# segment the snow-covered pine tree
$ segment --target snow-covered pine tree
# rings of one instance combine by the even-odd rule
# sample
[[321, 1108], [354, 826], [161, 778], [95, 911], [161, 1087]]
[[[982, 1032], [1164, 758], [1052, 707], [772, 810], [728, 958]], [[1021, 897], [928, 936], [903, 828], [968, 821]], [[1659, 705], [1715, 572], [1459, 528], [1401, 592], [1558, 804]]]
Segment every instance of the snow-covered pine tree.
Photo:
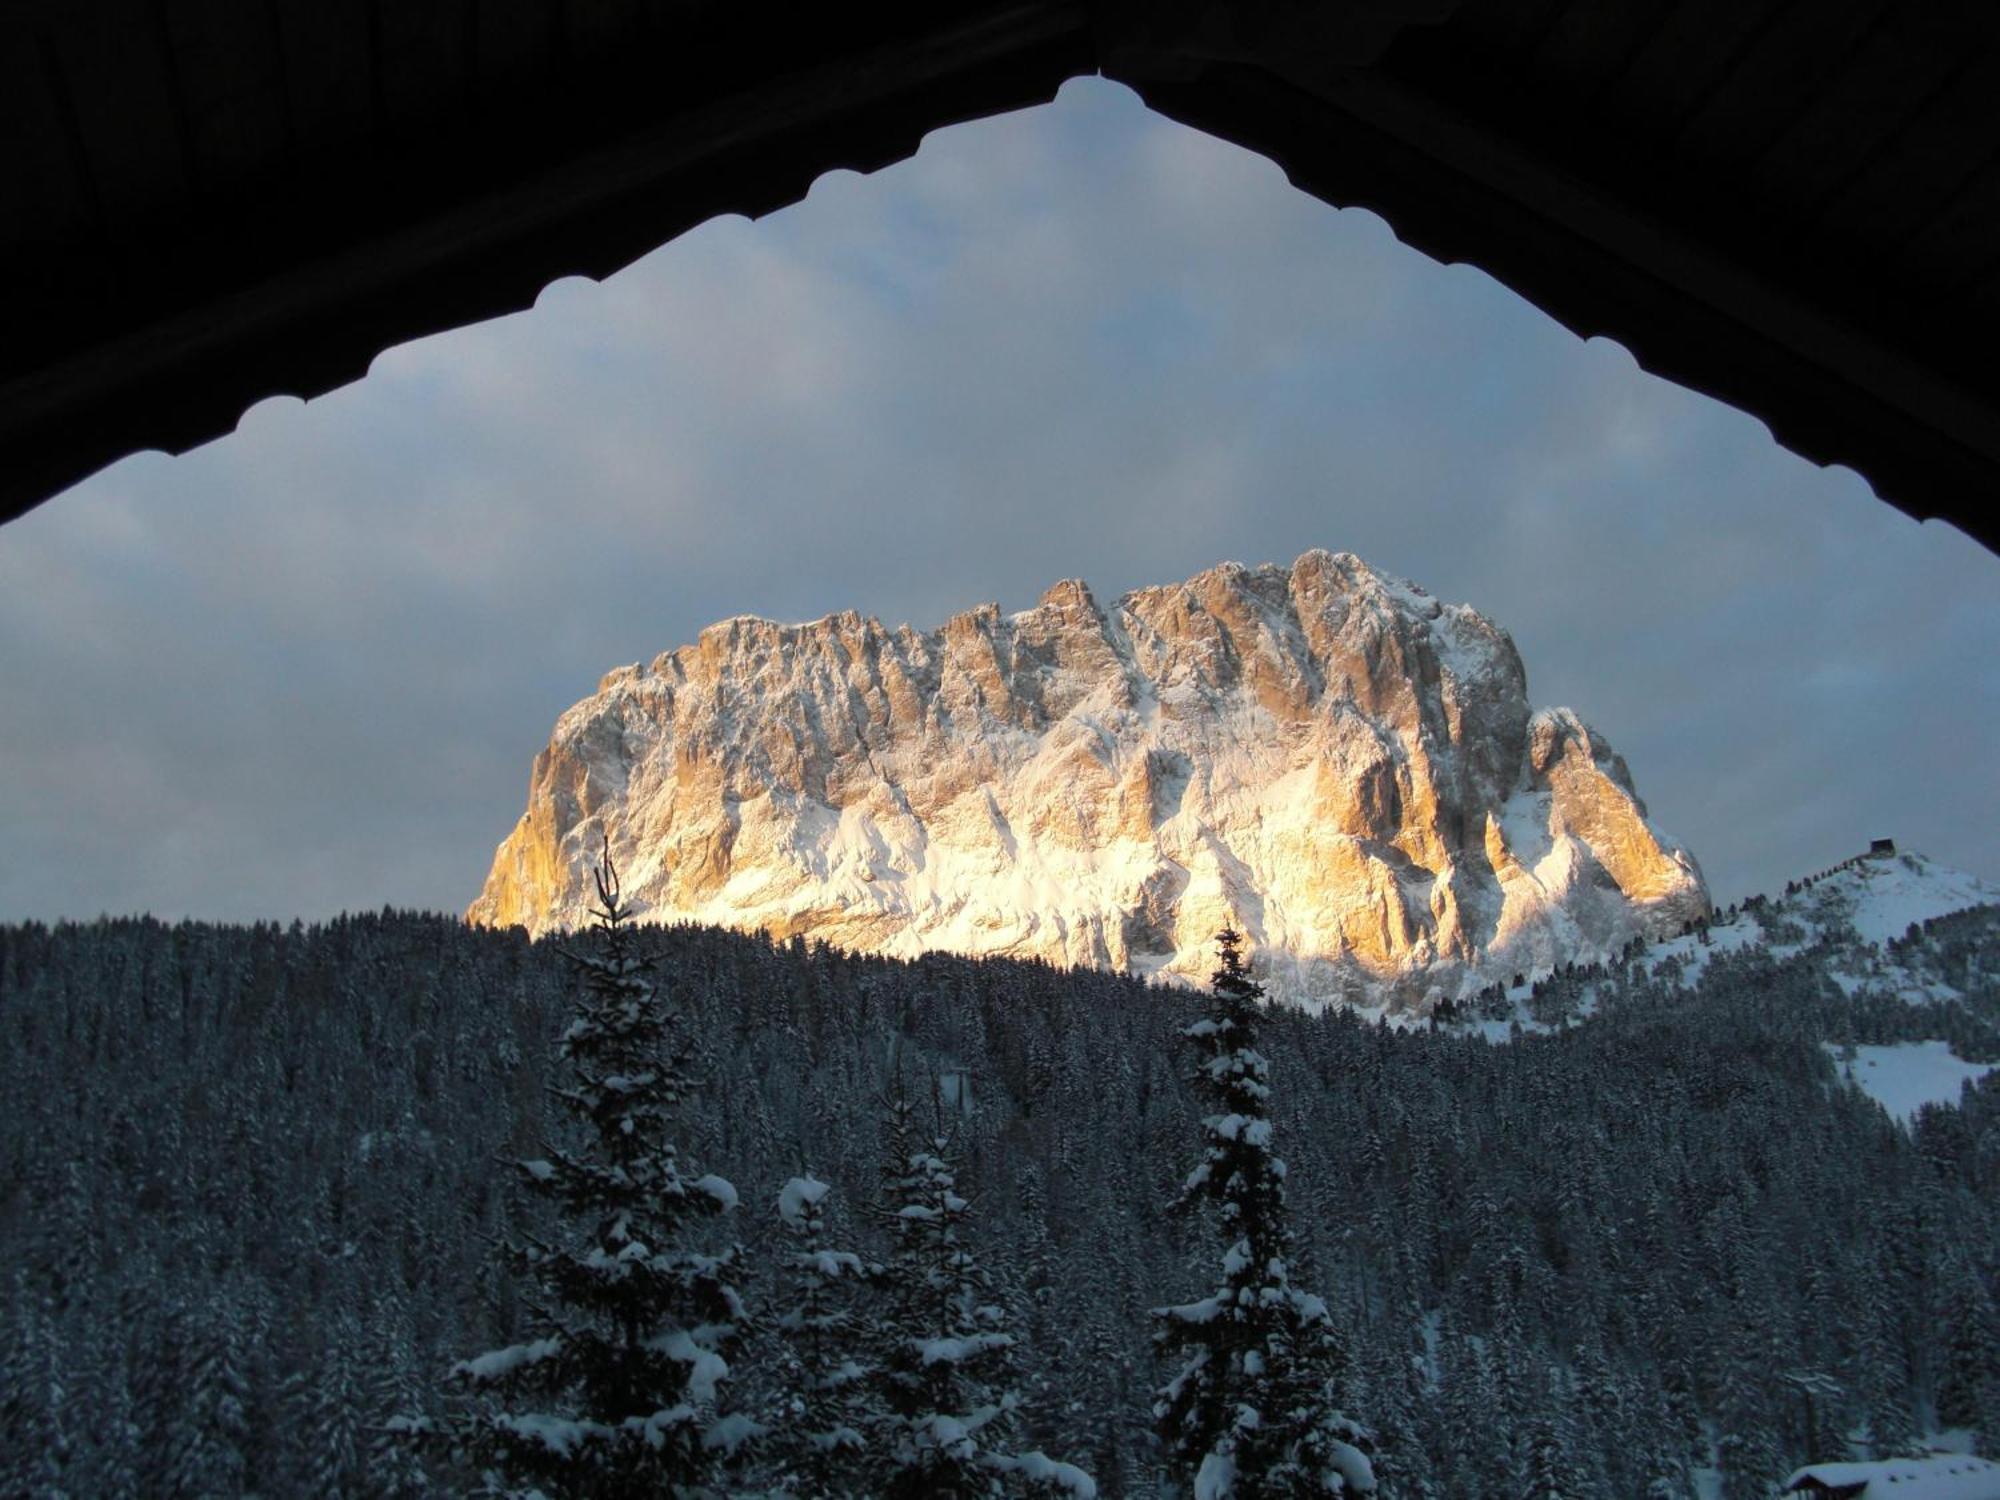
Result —
[[[327, 1328], [300, 1351], [300, 1362], [284, 1388], [285, 1420], [290, 1430], [300, 1435], [296, 1469], [289, 1478], [292, 1491], [333, 1500], [359, 1500], [359, 1496], [389, 1493], [389, 1485], [378, 1486], [364, 1468], [366, 1433], [361, 1424], [361, 1328], [352, 1313], [343, 1307], [332, 1318]], [[185, 1493], [204, 1493], [199, 1483]]]
[[245, 1407], [248, 1394], [232, 1347], [231, 1304], [224, 1295], [193, 1297], [170, 1285], [153, 1292], [136, 1339], [142, 1352], [146, 1460], [161, 1491], [169, 1494], [236, 1493], [251, 1472]]
[[413, 1427], [433, 1425], [426, 1418], [427, 1392], [418, 1380], [418, 1362], [410, 1346], [407, 1313], [396, 1288], [388, 1287], [375, 1292], [368, 1318], [360, 1396], [364, 1429], [362, 1462], [374, 1496], [382, 1500], [403, 1500], [428, 1493], [428, 1485], [415, 1451], [404, 1434]]
[[1971, 1429], [1990, 1442], [2000, 1438], [2000, 1320], [1975, 1268], [1960, 1260], [1948, 1265], [1940, 1308], [1942, 1358], [1935, 1376], [1935, 1406], [1940, 1425]]
[[1572, 1456], [1564, 1445], [1558, 1424], [1553, 1417], [1543, 1415], [1534, 1419], [1529, 1425], [1525, 1440], [1521, 1466], [1528, 1477], [1522, 1500], [1579, 1500], [1583, 1492], [1577, 1488], [1573, 1472]]
[[808, 1172], [787, 1182], [778, 1196], [778, 1213], [794, 1247], [787, 1258], [793, 1291], [791, 1306], [775, 1320], [786, 1346], [784, 1403], [764, 1444], [775, 1482], [782, 1493], [818, 1497], [858, 1494], [862, 1490], [868, 1420], [861, 1326], [851, 1307], [852, 1291], [870, 1269], [856, 1253], [833, 1248], [827, 1244], [826, 1201], [831, 1188]]
[[723, 1355], [745, 1315], [731, 1278], [738, 1258], [733, 1246], [712, 1253], [696, 1247], [697, 1228], [736, 1206], [736, 1189], [720, 1176], [689, 1174], [672, 1140], [679, 1110], [691, 1091], [692, 1045], [673, 1036], [679, 1017], [650, 979], [651, 961], [637, 952], [607, 842], [596, 872], [598, 951], [568, 954], [583, 979], [577, 1009], [558, 1046], [570, 1080], [552, 1091], [578, 1123], [578, 1148], [545, 1142], [544, 1157], [517, 1163], [528, 1190], [553, 1202], [563, 1222], [556, 1242], [530, 1236], [512, 1250], [517, 1269], [535, 1290], [527, 1297], [537, 1337], [460, 1362], [453, 1371], [469, 1388], [499, 1398], [479, 1412], [476, 1447], [518, 1493], [600, 1497], [706, 1493], [755, 1424], [719, 1408], [719, 1387], [730, 1371]]
[[1602, 1482], [1586, 1473], [1586, 1459], [1579, 1449], [1571, 1405], [1570, 1382], [1555, 1368], [1544, 1366], [1541, 1378], [1532, 1384], [1544, 1394], [1539, 1413], [1525, 1423], [1520, 1468], [1526, 1478], [1521, 1500], [1585, 1500], [1589, 1497], [1611, 1493]]
[[1190, 1208], [1213, 1205], [1224, 1245], [1221, 1285], [1196, 1302], [1155, 1309], [1158, 1342], [1180, 1366], [1155, 1400], [1154, 1415], [1172, 1477], [1189, 1485], [1196, 1500], [1251, 1500], [1377, 1493], [1364, 1433], [1340, 1411], [1331, 1373], [1336, 1364], [1333, 1327], [1324, 1301], [1291, 1285], [1288, 1269], [1290, 1241], [1284, 1190], [1285, 1164], [1271, 1152], [1269, 1064], [1255, 1047], [1265, 993], [1243, 964], [1240, 935], [1227, 927], [1218, 936], [1220, 966], [1213, 979], [1211, 1011], [1182, 1033], [1198, 1052], [1195, 1087], [1216, 1109], [1203, 1122], [1207, 1144], [1202, 1159], [1186, 1180], [1180, 1202]]
[[60, 1340], [48, 1299], [29, 1287], [25, 1271], [14, 1271], [10, 1296], [0, 1300], [0, 1494], [64, 1496], [70, 1493], [65, 1474], [71, 1455], [65, 1425], [72, 1417], [70, 1396], [61, 1377]]
[[958, 1192], [947, 1136], [921, 1137], [899, 1075], [895, 1091], [884, 1101], [888, 1146], [879, 1211], [889, 1226], [891, 1248], [880, 1273], [884, 1304], [876, 1323], [869, 1493], [885, 1500], [962, 1500], [1022, 1492], [1094, 1500], [1096, 1484], [1084, 1471], [1036, 1452], [1006, 1451], [1019, 1399], [1008, 1387], [1015, 1338], [965, 1234], [973, 1205]]

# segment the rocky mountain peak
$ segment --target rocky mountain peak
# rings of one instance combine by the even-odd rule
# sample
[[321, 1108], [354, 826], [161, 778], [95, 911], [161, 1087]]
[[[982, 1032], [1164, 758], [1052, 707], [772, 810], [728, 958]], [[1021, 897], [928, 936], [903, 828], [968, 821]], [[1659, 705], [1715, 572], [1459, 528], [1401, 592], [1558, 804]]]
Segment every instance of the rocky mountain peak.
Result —
[[925, 632], [845, 612], [797, 626], [742, 616], [704, 629], [693, 644], [605, 676], [597, 692], [565, 713], [534, 769], [527, 812], [499, 850], [471, 920], [549, 930], [583, 920], [597, 841], [605, 831], [647, 915], [814, 936], [855, 949], [909, 954], [942, 947], [1205, 979], [1213, 932], [1227, 921], [1248, 933], [1255, 961], [1280, 992], [1305, 1001], [1409, 1005], [1475, 988], [1492, 975], [1611, 952], [1634, 934], [1672, 931], [1708, 905], [1693, 858], [1651, 826], [1622, 759], [1570, 711], [1530, 712], [1523, 663], [1506, 633], [1465, 605], [1449, 605], [1346, 554], [1313, 550], [1286, 567], [1222, 564], [1181, 583], [1134, 590], [1105, 610], [1081, 580], [1062, 580], [1017, 615], [983, 604]]

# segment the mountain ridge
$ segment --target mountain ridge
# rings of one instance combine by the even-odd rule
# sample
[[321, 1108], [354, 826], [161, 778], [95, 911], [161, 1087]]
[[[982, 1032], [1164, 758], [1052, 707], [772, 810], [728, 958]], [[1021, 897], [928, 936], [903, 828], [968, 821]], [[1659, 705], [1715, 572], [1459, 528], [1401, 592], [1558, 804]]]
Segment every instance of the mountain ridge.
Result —
[[1809, 969], [1818, 985], [1842, 998], [1893, 1001], [1912, 1008], [1970, 1006], [1984, 1024], [2000, 1026], [2000, 1011], [1984, 999], [1997, 972], [1948, 942], [1941, 953], [1935, 931], [2000, 923], [2000, 887], [1891, 844], [1851, 856], [1810, 875], [1789, 881], [1782, 892], [1761, 893], [1687, 924], [1686, 930], [1660, 941], [1631, 943], [1613, 958], [1585, 966], [1521, 973], [1482, 992], [1472, 1004], [1446, 1007], [1438, 1017], [1481, 1029], [1490, 1040], [1505, 1040], [1517, 1026], [1527, 1033], [1546, 1032], [1597, 1014], [1602, 1003], [1620, 991], [1651, 984], [1690, 992], [1703, 984], [1716, 963], [1741, 956]]
[[1200, 981], [1213, 932], [1227, 921], [1248, 933], [1258, 970], [1287, 999], [1416, 1008], [1477, 989], [1500, 970], [1606, 956], [1636, 936], [1659, 936], [1708, 911], [1707, 889], [1691, 853], [1651, 825], [1624, 761], [1572, 711], [1528, 708], [1525, 667], [1504, 629], [1348, 555], [1312, 550], [1289, 566], [1221, 564], [1181, 583], [1131, 590], [1105, 609], [1080, 579], [1062, 580], [1013, 615], [984, 603], [924, 632], [844, 610], [798, 626], [741, 615], [704, 628], [692, 644], [604, 675], [596, 692], [564, 713], [534, 767], [527, 812], [501, 846], [469, 920], [545, 931], [576, 924], [588, 911], [587, 867], [605, 836], [646, 916], [810, 936], [861, 951], [1005, 953]]

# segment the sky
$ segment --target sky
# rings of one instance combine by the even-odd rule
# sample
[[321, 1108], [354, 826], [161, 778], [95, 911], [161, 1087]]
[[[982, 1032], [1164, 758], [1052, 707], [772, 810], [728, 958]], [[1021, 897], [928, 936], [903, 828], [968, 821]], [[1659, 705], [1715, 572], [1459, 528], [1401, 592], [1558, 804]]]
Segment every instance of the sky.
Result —
[[182, 457], [135, 455], [0, 532], [0, 921], [134, 913], [244, 920], [394, 907], [462, 910], [524, 805], [530, 765], [558, 715], [611, 668], [690, 640], [705, 623], [741, 613], [803, 621], [843, 608], [926, 627], [983, 600], [1025, 609], [1057, 578], [1084, 577], [1102, 599], [1232, 560], [1287, 562], [1314, 545], [1348, 551], [1504, 625], [1522, 650], [1535, 704], [1573, 706], [1624, 754], [1656, 822], [1692, 847], [1725, 903], [1818, 869], [1885, 835], [1974, 874], [2000, 880], [2000, 559], [1939, 522], [1921, 526], [1877, 501], [1860, 477], [1786, 454], [1755, 419], [1641, 372], [1617, 343], [1579, 340], [1478, 270], [1429, 261], [1364, 210], [1337, 210], [1292, 189], [1270, 162], [1151, 115], [1117, 85], [1079, 79], [1047, 107], [936, 132], [913, 159], [868, 177], [837, 171], [775, 216], [714, 220], [602, 282], [558, 281], [530, 311], [385, 351], [364, 381], [317, 399], [261, 402], [231, 435]]

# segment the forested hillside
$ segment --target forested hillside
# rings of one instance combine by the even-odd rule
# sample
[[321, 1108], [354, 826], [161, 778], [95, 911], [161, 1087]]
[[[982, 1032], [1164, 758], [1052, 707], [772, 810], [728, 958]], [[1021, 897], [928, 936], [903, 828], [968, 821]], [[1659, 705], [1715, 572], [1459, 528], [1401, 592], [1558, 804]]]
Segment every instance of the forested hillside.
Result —
[[[1989, 1036], [1997, 925], [1986, 912], [1902, 941], [1933, 955], [1966, 998], [1911, 1005], [1831, 980], [1809, 949], [1775, 960], [1764, 946], [1709, 952], [1695, 984], [1633, 964], [1592, 977], [1589, 1021], [1498, 1045], [1454, 1027], [1395, 1030], [1340, 1013], [1272, 1012], [1262, 1030], [1296, 1243], [1293, 1280], [1326, 1296], [1345, 1360], [1343, 1406], [1370, 1428], [1385, 1496], [1692, 1496], [1699, 1468], [1721, 1468], [1725, 1496], [1762, 1496], [1794, 1461], [1899, 1446], [1938, 1425], [2000, 1438], [2000, 1084], [1991, 1076], [1957, 1109], [1925, 1109], [1907, 1132], [1840, 1078], [1829, 1044]], [[556, 1120], [546, 1093], [577, 981], [555, 946], [437, 916], [384, 913], [315, 926], [232, 928], [135, 920], [0, 932], [0, 1495], [459, 1493], [470, 1478], [385, 1429], [391, 1415], [445, 1412], [453, 1362], [508, 1342], [524, 1323], [519, 1286], [495, 1246], [539, 1215], [504, 1162], [537, 1155]], [[706, 1052], [685, 1114], [685, 1151], [741, 1192], [722, 1232], [739, 1242], [751, 1327], [736, 1356], [733, 1398], [753, 1409], [776, 1369], [772, 1326], [788, 1290], [778, 1193], [807, 1169], [825, 1184], [829, 1240], [868, 1249], [882, 1144], [880, 1099], [895, 1068], [953, 1133], [966, 1226], [1014, 1329], [1024, 1438], [1093, 1472], [1105, 1495], [1152, 1493], [1151, 1396], [1167, 1374], [1150, 1345], [1149, 1309], [1199, 1296], [1213, 1280], [1213, 1238], [1169, 1211], [1203, 1134], [1181, 1035], [1201, 997], [1117, 977], [1000, 960], [881, 961], [695, 928], [649, 932], [661, 984]]]

